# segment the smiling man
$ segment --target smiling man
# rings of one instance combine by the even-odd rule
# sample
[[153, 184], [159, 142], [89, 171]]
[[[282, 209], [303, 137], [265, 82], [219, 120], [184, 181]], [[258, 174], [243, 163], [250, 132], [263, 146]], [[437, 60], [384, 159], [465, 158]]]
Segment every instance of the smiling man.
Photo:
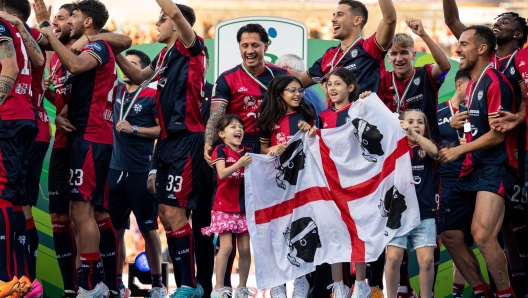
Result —
[[464, 29], [460, 36], [459, 43], [456, 50], [460, 58], [460, 69], [470, 73], [472, 81], [467, 85], [466, 100], [469, 115], [464, 130], [467, 143], [459, 146], [440, 150], [439, 154], [441, 162], [452, 162], [462, 155], [466, 156], [460, 177], [451, 192], [445, 216], [442, 240], [452, 257], [457, 267], [471, 286], [477, 298], [484, 297], [494, 297], [494, 293], [484, 279], [480, 271], [477, 259], [470, 247], [474, 240], [483, 255], [490, 273], [498, 289], [498, 297], [514, 297], [509, 280], [505, 256], [497, 240], [497, 235], [503, 223], [505, 204], [504, 199], [512, 192], [514, 184], [512, 173], [517, 167], [512, 148], [516, 147], [516, 138], [511, 132], [504, 134], [490, 128], [490, 122], [498, 116], [499, 111], [514, 111], [512, 88], [505, 76], [499, 71], [490, 66], [489, 59], [496, 47], [496, 38], [494, 32], [486, 26], [472, 26]]

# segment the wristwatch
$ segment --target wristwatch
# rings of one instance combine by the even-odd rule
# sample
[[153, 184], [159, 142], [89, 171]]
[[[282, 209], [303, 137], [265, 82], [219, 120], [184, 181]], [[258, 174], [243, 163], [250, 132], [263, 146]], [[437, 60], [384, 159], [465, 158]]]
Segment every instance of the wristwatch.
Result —
[[137, 135], [138, 131], [138, 126], [134, 125], [133, 127], [132, 125], [133, 130], [134, 130], [132, 134], [135, 135]]
[[50, 21], [46, 21], [42, 22], [39, 26], [39, 28], [48, 27], [52, 25], [48, 22]]

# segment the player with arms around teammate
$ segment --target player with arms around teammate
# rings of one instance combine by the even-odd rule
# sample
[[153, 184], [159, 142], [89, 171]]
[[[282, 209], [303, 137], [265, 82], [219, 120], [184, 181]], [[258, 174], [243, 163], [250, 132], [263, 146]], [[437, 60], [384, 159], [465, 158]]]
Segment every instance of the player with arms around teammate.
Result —
[[473, 289], [477, 297], [490, 297], [494, 295], [479, 269], [477, 260], [470, 246], [474, 240], [483, 255], [491, 275], [497, 287], [499, 297], [509, 297], [514, 296], [509, 280], [505, 256], [497, 241], [497, 235], [503, 223], [505, 204], [504, 200], [513, 188], [512, 172], [517, 167], [512, 148], [516, 147], [516, 137], [510, 133], [500, 133], [490, 128], [490, 122], [498, 115], [498, 111], [502, 110], [514, 112], [514, 105], [512, 88], [503, 73], [489, 66], [489, 59], [496, 45], [496, 37], [490, 28], [483, 26], [472, 26], [465, 28], [460, 37], [457, 52], [460, 58], [460, 69], [469, 72], [472, 79], [467, 88], [466, 99], [469, 117], [464, 125], [465, 136], [467, 143], [456, 147], [440, 149], [439, 153], [441, 162], [452, 162], [462, 155], [466, 156], [462, 166], [461, 175], [451, 192], [444, 221], [444, 230], [442, 234], [443, 243], [450, 253], [457, 267]]
[[[139, 228], [145, 241], [145, 248], [152, 278], [152, 289], [149, 297], [165, 298], [165, 291], [161, 282], [161, 242], [156, 231], [158, 211], [156, 197], [147, 190], [143, 183], [147, 180], [154, 141], [159, 135], [160, 131], [155, 103], [156, 90], [149, 88], [140, 89], [140, 86], [134, 84], [124, 75], [123, 80], [126, 84], [118, 89], [116, 102], [114, 104], [113, 118], [114, 128], [114, 144], [108, 177], [109, 185], [109, 212], [119, 240], [118, 277], [122, 275], [126, 254], [126, 247], [124, 241], [125, 230], [130, 228], [130, 212], [133, 211]], [[129, 50], [125, 53], [127, 59], [141, 69], [149, 67], [151, 61], [145, 53], [137, 50]], [[131, 292], [122, 285], [122, 279], [118, 278], [121, 296], [128, 297]]]
[[334, 68], [343, 67], [353, 71], [362, 90], [376, 92], [378, 91], [380, 80], [380, 69], [386, 52], [392, 42], [396, 27], [396, 11], [392, 0], [378, 0], [382, 14], [382, 18], [375, 33], [367, 39], [361, 38], [361, 32], [368, 20], [368, 10], [362, 2], [353, 0], [341, 0], [333, 13], [332, 24], [334, 29], [333, 33], [334, 39], [340, 40], [340, 45], [330, 48], [305, 73], [290, 72], [301, 79], [303, 87], [326, 81], [328, 75]]
[[156, 23], [159, 32], [158, 41], [167, 45], [154, 60], [150, 67], [140, 70], [121, 55], [116, 60], [126, 76], [135, 84], [139, 84], [146, 80], [150, 80], [154, 74], [158, 84], [156, 98], [156, 103], [161, 130], [161, 137], [156, 149], [157, 171], [156, 182], [160, 217], [169, 232], [168, 242], [174, 264], [180, 268], [182, 287], [178, 288], [172, 297], [202, 297], [203, 291], [195, 279], [194, 250], [194, 241], [191, 227], [186, 217], [186, 209], [195, 209], [198, 192], [198, 183], [203, 163], [204, 129], [203, 119], [200, 112], [201, 94], [204, 87], [205, 56], [203, 52], [204, 40], [193, 31], [192, 26], [196, 19], [193, 9], [184, 5], [176, 4], [169, 0], [156, 0], [162, 10], [161, 16]]
[[[106, 209], [106, 183], [111, 155], [113, 139], [111, 117], [117, 82], [117, 71], [113, 52], [108, 43], [104, 41], [95, 41], [85, 46], [79, 55], [73, 54], [55, 35], [49, 23], [45, 21], [40, 24], [42, 33], [47, 39], [64, 67], [73, 74], [70, 100], [60, 114], [67, 117], [72, 126], [68, 141], [70, 177], [70, 213], [79, 235], [79, 249], [82, 265], [82, 282], [79, 287], [78, 297], [88, 297], [97, 296], [105, 293], [104, 287], [100, 283], [99, 269], [101, 257], [105, 268], [105, 281], [112, 296], [118, 296], [116, 259], [117, 239]], [[103, 4], [97, 0], [83, 0], [74, 3], [73, 13], [68, 22], [72, 29], [70, 37], [78, 40], [81, 36], [99, 33], [108, 18], [108, 12]]]

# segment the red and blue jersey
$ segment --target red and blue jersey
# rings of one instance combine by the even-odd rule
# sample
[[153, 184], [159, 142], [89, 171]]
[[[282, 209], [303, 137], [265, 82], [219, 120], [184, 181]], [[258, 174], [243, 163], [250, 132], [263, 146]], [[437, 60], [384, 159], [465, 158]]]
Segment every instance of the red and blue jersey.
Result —
[[131, 125], [135, 125], [139, 127], [152, 127], [157, 126], [155, 119], [158, 118], [155, 102], [156, 90], [151, 88], [146, 88], [139, 93], [134, 103], [131, 102], [138, 90], [134, 92], [130, 93], [126, 90], [126, 86], [123, 85], [118, 88], [117, 98], [114, 104], [113, 117], [114, 128], [113, 132], [114, 136], [114, 141], [110, 169], [135, 173], [145, 173], [149, 171], [150, 164], [154, 145], [154, 140], [149, 138], [123, 133], [118, 133], [115, 127], [119, 121], [120, 110], [123, 104], [123, 113], [124, 115], [130, 106], [130, 111], [126, 119]]
[[[514, 62], [521, 78], [521, 79], [527, 87], [528, 85], [528, 48], [523, 48], [525, 49], [520, 50], [514, 59]], [[528, 152], [528, 142], [524, 142], [526, 143], [525, 148]], [[528, 88], [525, 95], [528, 97]], [[526, 107], [526, 112], [528, 112], [528, 105]], [[526, 119], [528, 119], [528, 113], [526, 115]], [[527, 138], [525, 134], [525, 139]]]
[[298, 125], [299, 122], [304, 121], [313, 126], [313, 119], [304, 119], [303, 116], [295, 111], [292, 112], [288, 113], [279, 120], [275, 125], [271, 131], [266, 130], [264, 131], [260, 131], [260, 139], [261, 143], [269, 143], [270, 147], [275, 145], [287, 143], [299, 130]]
[[[469, 122], [471, 126], [471, 132], [466, 132], [466, 140], [468, 143], [476, 140], [490, 131], [489, 118], [494, 118], [499, 116], [498, 111], [506, 111], [515, 112], [514, 100], [512, 87], [505, 76], [499, 71], [490, 67], [483, 72], [479, 83], [476, 86], [474, 81], [470, 81], [467, 87], [466, 96], [466, 103], [469, 113]], [[470, 173], [474, 167], [486, 165], [491, 165], [510, 166], [517, 169], [517, 162], [514, 157], [515, 148], [517, 148], [516, 131], [506, 132], [505, 141], [499, 144], [489, 148], [467, 154], [462, 166], [461, 177]]]
[[[226, 212], [231, 212], [236, 213], [241, 212], [245, 212], [244, 176], [244, 168], [242, 167], [223, 180], [217, 174], [217, 184], [213, 198], [213, 206], [212, 210]], [[223, 144], [216, 146], [211, 157], [213, 166], [220, 161], [225, 161], [225, 169], [236, 163], [239, 159], [247, 153], [251, 152], [251, 148], [242, 146], [237, 152], [227, 145]]]
[[[457, 106], [452, 106], [449, 100], [438, 105], [438, 125], [442, 142], [440, 142], [446, 146], [455, 147], [460, 145], [459, 138], [465, 137], [463, 131], [459, 131], [454, 129], [450, 126], [450, 122], [454, 114], [460, 111], [467, 111], [466, 107], [462, 105]], [[460, 175], [462, 164], [466, 156], [463, 155], [453, 161], [448, 163], [440, 163], [440, 174], [442, 186], [453, 186]]]
[[440, 180], [437, 175], [438, 161], [430, 157], [426, 152], [422, 150], [420, 146], [416, 145], [409, 148], [409, 152], [411, 159], [412, 169], [416, 193], [418, 200], [421, 220], [437, 217], [438, 213], [437, 204], [439, 185]]
[[[71, 93], [72, 85], [72, 79], [73, 75], [63, 66], [56, 53], [54, 53], [50, 61], [52, 81], [55, 93], [55, 101], [56, 113], [59, 114], [67, 104]], [[55, 137], [53, 145], [53, 148], [66, 148], [67, 144], [67, 134], [64, 132], [57, 129], [55, 132]]]
[[114, 54], [108, 43], [105, 41], [98, 40], [86, 45], [81, 52], [86, 52], [94, 57], [98, 62], [98, 67], [72, 77], [72, 87], [70, 97], [68, 104], [68, 118], [72, 124], [79, 130], [84, 133], [84, 139], [91, 142], [103, 144], [113, 144], [112, 121], [112, 116], [113, 104], [116, 95], [117, 79], [117, 71]]
[[367, 91], [377, 92], [380, 85], [380, 70], [383, 65], [386, 52], [377, 42], [375, 38], [376, 32], [372, 36], [366, 39], [360, 39], [346, 52], [341, 49], [341, 45], [329, 48], [320, 59], [315, 62], [306, 73], [313, 79], [314, 83], [318, 83], [326, 81], [328, 74], [335, 68], [343, 67], [352, 71], [355, 75], [360, 86], [360, 92]]
[[350, 121], [350, 116], [349, 118], [348, 112], [351, 107], [353, 103], [350, 103], [345, 106], [339, 109], [335, 109], [333, 106], [323, 112], [319, 116], [320, 129], [326, 129], [339, 127]]
[[[240, 116], [243, 122], [244, 130], [245, 135], [249, 135], [254, 136], [258, 135], [258, 131], [256, 127], [256, 111], [263, 99], [267, 91], [261, 86], [243, 69], [241, 65], [237, 66], [224, 72], [217, 79], [213, 91], [213, 97], [212, 102], [223, 102], [227, 103], [226, 114], [234, 114]], [[268, 64], [254, 77], [267, 87], [275, 76], [282, 75], [289, 75], [288, 71], [282, 68]]]
[[[49, 143], [51, 138], [51, 130], [48, 115], [46, 110], [44, 107], [44, 80], [45, 68], [46, 62], [40, 67], [36, 68], [32, 68], [32, 79], [31, 92], [32, 101], [36, 108], [38, 117], [37, 122], [39, 130], [38, 134], [35, 140], [37, 142], [44, 142]], [[31, 28], [30, 31], [33, 37], [37, 43], [42, 39], [42, 34], [38, 30]], [[45, 51], [41, 46], [41, 50], [44, 55], [44, 59], [46, 59]]]
[[[37, 117], [35, 106], [33, 105], [31, 97], [31, 85], [32, 81], [31, 70], [31, 64], [20, 34], [14, 26], [0, 19], [0, 41], [8, 41], [12, 42], [14, 46], [19, 73], [16, 79], [11, 91], [6, 97], [4, 102], [0, 107], [0, 117], [3, 121], [12, 120], [31, 120], [36, 121]], [[2, 68], [0, 64], [0, 72]]]
[[169, 134], [170, 131], [182, 130], [186, 129], [192, 132], [204, 132], [204, 124], [200, 108], [202, 93], [205, 89], [205, 67], [204, 40], [195, 34], [195, 41], [187, 48], [180, 39], [177, 39], [174, 45], [169, 48], [164, 48], [151, 63], [150, 67], [155, 71], [159, 70], [157, 77], [157, 91], [156, 102], [161, 130], [161, 139], [165, 139]]
[[427, 64], [421, 67], [415, 67], [414, 76], [404, 80], [400, 80], [396, 78], [394, 80], [398, 94], [397, 96], [393, 84], [393, 73], [385, 70], [381, 73], [382, 80], [378, 95], [384, 103], [392, 112], [396, 111], [398, 106], [397, 99], [403, 97], [406, 89], [408, 90], [400, 106], [400, 112], [410, 109], [417, 109], [423, 112], [428, 120], [430, 132], [431, 140], [437, 144], [441, 142], [439, 128], [437, 124], [438, 98], [438, 92], [445, 79], [435, 80], [432, 75], [433, 64]]

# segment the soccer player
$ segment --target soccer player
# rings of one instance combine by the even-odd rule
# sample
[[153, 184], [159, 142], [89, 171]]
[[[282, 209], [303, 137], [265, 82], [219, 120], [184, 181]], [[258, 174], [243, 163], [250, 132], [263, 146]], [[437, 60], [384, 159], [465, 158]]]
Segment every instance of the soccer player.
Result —
[[[148, 87], [139, 90], [140, 86], [134, 84], [124, 75], [123, 80], [126, 84], [119, 87], [113, 112], [114, 136], [114, 144], [108, 177], [109, 183], [109, 214], [117, 233], [119, 242], [118, 275], [119, 286], [122, 298], [130, 296], [130, 291], [124, 287], [121, 277], [126, 255], [126, 247], [124, 241], [125, 230], [130, 228], [130, 211], [134, 212], [140, 232], [145, 240], [145, 250], [151, 273], [152, 281], [152, 289], [149, 297], [165, 297], [165, 291], [162, 284], [161, 276], [161, 242], [156, 231], [158, 211], [156, 197], [148, 191], [144, 184], [148, 177], [149, 167], [155, 139], [159, 136], [160, 130], [155, 103], [156, 90]], [[140, 69], [148, 67], [151, 62], [150, 58], [143, 52], [136, 50], [128, 50], [125, 57]]]
[[[84, 47], [78, 56], [67, 49], [55, 35], [48, 21], [40, 23], [41, 31], [47, 39], [64, 67], [73, 74], [70, 100], [60, 114], [67, 117], [73, 127], [68, 139], [70, 179], [70, 213], [79, 235], [78, 241], [82, 267], [82, 280], [77, 297], [90, 297], [106, 294], [106, 286], [100, 284], [100, 262], [102, 258], [105, 269], [105, 281], [112, 297], [120, 295], [117, 285], [117, 261], [116, 257], [117, 239], [107, 211], [106, 186], [113, 141], [111, 117], [117, 82], [117, 71], [113, 52], [108, 43], [104, 41], [94, 41]], [[108, 12], [103, 4], [97, 0], [82, 0], [74, 3], [73, 13], [68, 22], [72, 29], [70, 35], [72, 39], [78, 39], [84, 36], [89, 39], [89, 35], [99, 33], [108, 18]]]
[[[25, 219], [21, 206], [26, 205], [25, 186], [25, 175], [20, 169], [28, 165], [23, 155], [28, 151], [38, 131], [36, 120], [36, 111], [32, 103], [30, 95], [31, 77], [29, 61], [26, 55], [21, 35], [16, 28], [7, 22], [0, 20], [0, 128], [0, 149], [1, 153], [0, 164], [1, 171], [0, 178], [0, 215], [2, 223], [0, 225], [0, 280], [7, 282], [11, 281], [14, 277], [23, 277], [18, 273], [23, 272], [24, 260], [24, 250], [20, 251], [20, 245], [15, 249], [13, 241], [24, 241], [25, 231]], [[13, 260], [17, 255], [22, 257], [22, 263]], [[0, 2], [3, 11], [4, 9], [4, 0]]]
[[380, 72], [385, 54], [392, 42], [396, 26], [396, 11], [392, 0], [378, 0], [382, 14], [382, 18], [375, 33], [367, 39], [361, 38], [361, 32], [368, 19], [368, 10], [362, 2], [354, 0], [341, 0], [333, 14], [332, 23], [334, 29], [333, 34], [334, 38], [341, 41], [339, 46], [329, 48], [320, 59], [315, 62], [305, 73], [290, 72], [301, 80], [303, 87], [326, 81], [328, 75], [335, 67], [345, 67], [354, 73], [361, 88], [360, 92], [365, 91], [378, 92], [380, 80]]
[[[37, 115], [38, 133], [35, 140], [31, 144], [24, 158], [27, 163], [27, 167], [23, 167], [25, 172], [26, 182], [25, 186], [27, 199], [26, 202], [22, 207], [26, 222], [25, 241], [21, 247], [25, 253], [25, 265], [23, 266], [25, 275], [30, 278], [33, 293], [42, 292], [42, 287], [36, 279], [36, 258], [39, 241], [32, 214], [32, 207], [36, 205], [39, 194], [39, 184], [43, 163], [49, 144], [51, 136], [51, 131], [47, 113], [43, 106], [43, 87], [45, 60], [42, 49], [38, 46], [37, 41], [43, 36], [35, 29], [31, 29], [25, 24], [31, 13], [30, 1], [24, 0], [4, 3], [4, 12], [0, 12], [0, 17], [17, 27], [32, 66], [31, 73], [32, 77], [31, 92], [31, 98], [37, 110]], [[25, 227], [23, 225], [17, 226], [17, 229]]]
[[438, 91], [451, 67], [450, 63], [448, 58], [441, 48], [432, 40], [423, 27], [420, 19], [410, 19], [405, 22], [409, 28], [424, 41], [429, 48], [436, 63], [437, 64], [427, 64], [421, 67], [413, 67], [413, 61], [416, 57], [416, 53], [414, 50], [414, 41], [412, 37], [403, 33], [399, 33], [395, 35], [392, 45], [388, 53], [388, 58], [394, 69], [393, 71], [382, 71], [382, 80], [379, 92], [379, 96], [391, 111], [398, 113], [405, 111], [407, 109], [417, 109], [424, 112], [430, 125], [431, 139], [439, 145], [440, 139], [440, 135], [437, 122]]
[[514, 295], [509, 282], [506, 258], [497, 241], [497, 235], [502, 225], [505, 206], [504, 198], [513, 188], [513, 178], [510, 170], [516, 170], [516, 162], [513, 157], [513, 147], [517, 146], [515, 136], [510, 133], [500, 133], [490, 128], [490, 122], [494, 117], [498, 117], [498, 111], [503, 110], [515, 112], [512, 88], [505, 76], [499, 71], [491, 67], [489, 62], [496, 45], [496, 36], [490, 28], [483, 26], [472, 26], [464, 29], [460, 36], [457, 52], [460, 58], [460, 69], [470, 73], [472, 80], [468, 85], [466, 94], [469, 117], [464, 125], [464, 130], [467, 143], [456, 147], [440, 149], [439, 155], [442, 162], [452, 162], [462, 155], [466, 155], [460, 176], [451, 192], [444, 221], [444, 230], [442, 234], [443, 243], [450, 253], [457, 267], [473, 289], [476, 297], [492, 297], [493, 293], [480, 272], [476, 258], [470, 247], [474, 240], [483, 255], [491, 275], [497, 287], [499, 297], [509, 297]]
[[[469, 73], [465, 71], [457, 71], [455, 78], [455, 92], [452, 98], [438, 105], [438, 125], [440, 132], [440, 136], [442, 140], [439, 147], [453, 147], [465, 143], [465, 137], [463, 131], [454, 130], [450, 125], [451, 118], [459, 111], [466, 111], [464, 104], [467, 85], [471, 81], [471, 77]], [[439, 212], [439, 218], [437, 228], [437, 234], [441, 235], [443, 228], [444, 218], [450, 193], [460, 175], [463, 160], [465, 159], [464, 154], [451, 163], [440, 163], [441, 193]], [[453, 272], [453, 298], [461, 298], [465, 285], [465, 280], [454, 265]]]
[[158, 82], [156, 103], [161, 130], [161, 137], [155, 153], [159, 155], [157, 163], [156, 188], [159, 206], [159, 215], [169, 233], [168, 241], [172, 260], [180, 269], [182, 286], [174, 293], [173, 297], [202, 297], [203, 291], [195, 279], [194, 250], [194, 241], [191, 227], [186, 217], [186, 209], [195, 209], [199, 189], [198, 184], [203, 164], [203, 136], [204, 128], [203, 119], [200, 113], [200, 106], [204, 83], [205, 57], [203, 51], [205, 41], [193, 31], [192, 26], [196, 19], [193, 9], [187, 6], [174, 3], [170, 0], [155, 0], [163, 10], [156, 24], [159, 32], [158, 41], [167, 45], [154, 60], [150, 67], [140, 70], [121, 55], [116, 60], [126, 76], [135, 84], [139, 84], [154, 77]]

